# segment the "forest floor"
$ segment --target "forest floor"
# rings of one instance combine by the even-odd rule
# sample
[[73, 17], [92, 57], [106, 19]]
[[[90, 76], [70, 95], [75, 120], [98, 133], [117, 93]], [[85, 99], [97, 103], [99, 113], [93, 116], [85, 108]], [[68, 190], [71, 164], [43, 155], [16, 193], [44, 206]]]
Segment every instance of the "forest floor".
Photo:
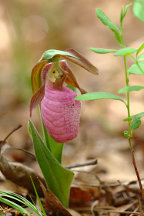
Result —
[[[72, 169], [75, 173], [75, 177], [72, 186], [70, 196], [70, 207], [69, 211], [73, 216], [84, 215], [106, 215], [110, 216], [137, 215], [143, 215], [144, 207], [144, 201], [141, 197], [141, 192], [137, 180], [132, 161], [128, 140], [124, 138], [123, 133], [128, 127], [127, 123], [122, 120], [128, 116], [124, 106], [117, 101], [105, 100], [97, 101], [83, 102], [82, 107], [79, 134], [77, 138], [65, 144], [63, 158], [63, 166], [70, 166], [78, 164], [86, 165], [78, 167]], [[118, 22], [121, 6], [130, 2], [122, 0], [118, 1], [113, 0], [109, 1], [103, 0], [91, 1], [87, 5], [87, 1], [79, 0], [76, 4], [61, 0], [55, 4], [55, 12], [59, 11], [60, 21], [63, 25], [62, 28], [63, 32], [60, 32], [59, 45], [56, 46], [64, 49], [72, 47], [78, 50], [86, 56], [99, 70], [99, 75], [96, 77], [72, 65], [72, 69], [76, 71], [76, 75], [81, 87], [85, 89], [89, 92], [96, 91], [106, 91], [116, 94], [119, 89], [125, 86], [123, 60], [119, 57], [115, 57], [111, 54], [105, 55], [101, 55], [95, 54], [88, 50], [87, 47], [98, 47], [120, 49], [114, 40], [113, 34], [96, 19], [95, 12], [96, 7], [101, 8], [118, 26]], [[3, 62], [0, 65], [1, 69], [0, 76], [0, 139], [4, 140], [7, 135], [15, 128], [19, 125], [23, 125], [20, 129], [14, 132], [7, 140], [8, 146], [4, 152], [4, 157], [9, 161], [17, 162], [29, 167], [42, 176], [37, 160], [26, 152], [34, 154], [33, 145], [28, 133], [27, 128], [29, 117], [29, 102], [31, 95], [31, 89], [27, 94], [27, 86], [23, 86], [23, 89], [16, 85], [16, 80], [13, 66], [13, 62], [16, 55], [9, 52], [11, 40], [8, 45], [1, 49], [0, 55]], [[125, 40], [128, 46], [133, 47], [138, 47], [143, 41], [144, 28], [142, 23], [129, 10], [125, 23]], [[133, 137], [133, 143], [135, 156], [138, 170], [142, 181], [142, 185], [144, 185], [144, 138], [143, 133], [144, 127], [142, 122], [141, 128], [135, 131]], [[44, 42], [40, 42], [35, 49], [35, 44], [32, 44], [33, 51], [37, 50], [30, 64], [27, 69], [29, 70], [26, 76], [30, 77], [31, 68], [40, 56], [43, 49], [55, 48], [56, 39], [57, 32], [50, 32], [50, 36], [46, 38]], [[17, 185], [14, 180], [8, 179], [1, 174], [0, 181], [0, 190], [11, 191], [26, 196], [30, 192], [26, 189]], [[131, 115], [143, 111], [143, 92], [131, 94]], [[130, 83], [137, 85], [143, 85], [144, 79], [142, 76], [132, 76]], [[32, 120], [40, 132], [40, 122], [38, 110], [36, 109], [33, 114]], [[51, 44], [47, 46], [46, 40], [51, 40]], [[33, 10], [38, 11], [38, 3]], [[128, 66], [133, 63], [128, 59]], [[96, 164], [91, 164], [91, 162], [98, 160]], [[63, 8], [66, 14], [61, 14]], [[90, 163], [88, 166], [84, 163]]]

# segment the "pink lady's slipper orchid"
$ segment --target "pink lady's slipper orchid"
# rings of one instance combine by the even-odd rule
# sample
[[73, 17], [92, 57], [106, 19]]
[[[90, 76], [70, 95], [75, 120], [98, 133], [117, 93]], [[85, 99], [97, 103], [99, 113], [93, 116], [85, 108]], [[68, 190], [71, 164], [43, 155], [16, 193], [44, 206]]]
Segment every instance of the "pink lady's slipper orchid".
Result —
[[[83, 57], [78, 53], [74, 50], [70, 50], [65, 52], [55, 50], [51, 50], [43, 56], [40, 62], [33, 68], [32, 75], [32, 84], [33, 90], [35, 94], [33, 96], [31, 100], [30, 109], [30, 114], [31, 116], [32, 110], [35, 106], [41, 102], [41, 112], [43, 121], [48, 132], [55, 141], [62, 143], [74, 139], [78, 134], [79, 122], [80, 118], [81, 102], [79, 101], [75, 101], [74, 98], [78, 95], [73, 91], [64, 85], [64, 83], [68, 84], [79, 89], [82, 94], [87, 92], [85, 90], [81, 89], [78, 84], [72, 72], [67, 64], [65, 60], [60, 60], [59, 57], [61, 56], [79, 65], [92, 72], [96, 72], [96, 68]], [[54, 52], [54, 55], [51, 54], [52, 51]]]

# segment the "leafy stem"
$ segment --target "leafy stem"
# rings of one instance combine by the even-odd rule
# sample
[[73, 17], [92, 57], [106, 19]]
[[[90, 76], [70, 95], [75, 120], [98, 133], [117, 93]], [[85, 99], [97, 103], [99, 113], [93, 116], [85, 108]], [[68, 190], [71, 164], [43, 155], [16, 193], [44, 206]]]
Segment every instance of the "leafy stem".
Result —
[[[133, 166], [134, 166], [135, 171], [138, 181], [142, 196], [144, 199], [144, 193], [140, 177], [137, 167], [135, 158], [133, 145], [131, 140], [132, 138], [132, 132], [130, 114], [130, 92], [127, 92], [127, 106], [126, 104], [128, 116], [129, 120], [128, 119], [129, 135], [128, 140], [131, 152]], [[124, 56], [124, 65], [125, 71], [126, 87], [130, 86], [129, 85], [129, 77], [128, 73], [127, 66], [126, 56]]]
[[[127, 61], [126, 56], [122, 57], [124, 58], [124, 62], [125, 76], [126, 87], [129, 87], [129, 76], [127, 66]], [[131, 141], [132, 135], [131, 122], [131, 118], [128, 122], [129, 132], [129, 144], [131, 151], [133, 148], [133, 146]], [[126, 95], [127, 101], [126, 105], [128, 116], [129, 119], [130, 117], [130, 92], [127, 92]], [[126, 47], [124, 43], [123, 34], [124, 28], [122, 22], [120, 26], [121, 28], [121, 39], [122, 43], [121, 45], [122, 47]]]
[[[126, 56], [124, 56], [124, 62], [125, 72], [126, 86], [127, 88], [129, 85], [129, 78], [128, 74], [127, 65]], [[126, 104], [127, 109], [128, 117], [130, 117], [130, 94], [128, 91], [126, 95], [127, 97], [127, 106]], [[129, 143], [131, 150], [132, 148], [131, 139], [132, 135], [131, 124], [131, 120], [128, 121], [129, 129], [129, 138], [130, 136]]]
[[[139, 185], [140, 190], [143, 198], [144, 198], [144, 192], [141, 181], [139, 173], [137, 167], [135, 158], [133, 145], [132, 142], [132, 129], [131, 122], [132, 120], [130, 118], [131, 114], [130, 116], [130, 93], [128, 90], [126, 94], [127, 102], [126, 106], [129, 120], [128, 121], [128, 127], [129, 133], [128, 140], [131, 153], [132, 161], [135, 171]], [[129, 77], [127, 65], [127, 61], [126, 56], [122, 57], [124, 58], [124, 62], [125, 76], [126, 87], [129, 87]], [[122, 48], [126, 47], [124, 42], [123, 33], [124, 29], [123, 24], [123, 18], [121, 22], [120, 21], [121, 35], [121, 42], [120, 44]], [[129, 55], [137, 65], [142, 73], [144, 73], [137, 60], [137, 57], [136, 60], [133, 56]]]
[[[128, 117], [126, 121], [128, 121], [128, 131], [125, 131], [124, 136], [128, 138], [129, 145], [131, 153], [132, 161], [135, 171], [136, 176], [138, 181], [142, 196], [144, 199], [144, 193], [141, 182], [140, 176], [138, 171], [134, 154], [134, 148], [132, 142], [132, 136], [133, 130], [137, 129], [140, 126], [141, 122], [140, 118], [144, 116], [144, 114], [140, 113], [137, 117], [137, 118], [132, 117], [130, 113], [130, 92], [133, 91], [138, 91], [144, 88], [143, 86], [130, 86], [129, 83], [129, 78], [130, 74], [140, 74], [144, 74], [144, 70], [143, 72], [141, 65], [141, 62], [137, 61], [139, 60], [138, 55], [144, 48], [144, 43], [142, 43], [140, 47], [137, 49], [131, 47], [127, 47], [124, 42], [124, 29], [123, 22], [128, 10], [131, 5], [131, 4], [127, 5], [125, 6], [127, 7], [122, 7], [120, 17], [120, 29], [116, 26], [111, 21], [104, 13], [101, 9], [97, 8], [96, 10], [96, 14], [99, 20], [113, 32], [116, 40], [122, 48], [118, 50], [111, 49], [91, 48], [90, 49], [96, 53], [104, 54], [107, 53], [116, 53], [113, 55], [118, 56], [123, 56], [124, 60], [124, 64], [125, 76], [126, 87], [123, 88], [119, 90], [119, 93], [123, 93], [126, 92], [126, 101], [125, 101], [120, 97], [116, 95], [106, 92], [95, 92], [89, 93], [82, 95], [76, 97], [75, 100], [92, 100], [105, 99], [109, 99], [118, 100], [124, 103], [127, 110], [127, 113]], [[135, 63], [131, 71], [127, 67], [127, 56], [129, 56]], [[132, 53], [136, 53], [136, 58], [135, 58], [130, 54], [134, 54]], [[138, 73], [134, 73], [135, 69], [139, 69]]]

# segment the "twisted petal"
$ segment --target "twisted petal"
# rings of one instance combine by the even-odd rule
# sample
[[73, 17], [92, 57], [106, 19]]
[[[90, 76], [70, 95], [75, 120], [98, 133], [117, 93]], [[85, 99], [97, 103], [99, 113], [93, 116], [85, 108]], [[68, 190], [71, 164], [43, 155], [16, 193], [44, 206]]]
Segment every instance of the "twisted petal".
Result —
[[43, 69], [46, 65], [47, 63], [48, 65], [48, 61], [44, 60], [40, 62], [39, 62], [33, 67], [31, 75], [31, 78], [32, 90], [34, 94], [41, 86], [42, 84], [42, 79], [41, 74]]
[[66, 84], [70, 85], [79, 89], [82, 95], [83, 94], [87, 92], [81, 88], [80, 87], [73, 74], [73, 73], [69, 67], [66, 61], [65, 60], [61, 60], [60, 63], [61, 68], [66, 72], [67, 72], [66, 76], [65, 81]]
[[[33, 108], [34, 108], [40, 103], [44, 96], [45, 92], [45, 88], [46, 74], [52, 70], [53, 70], [54, 64], [55, 63], [49, 63], [46, 65], [45, 63], [44, 65], [38, 64], [35, 68], [34, 66], [33, 75], [32, 79], [33, 77], [34, 91], [33, 89], [34, 93], [34, 94], [31, 99], [30, 106], [30, 117], [32, 116], [32, 112]], [[42, 82], [42, 86], [40, 87], [39, 88], [40, 82]]]
[[44, 96], [45, 92], [45, 85], [44, 85], [38, 89], [36, 93], [32, 96], [30, 103], [30, 118], [32, 115], [32, 110], [40, 103]]
[[95, 66], [90, 63], [92, 62], [90, 62], [83, 56], [78, 52], [75, 50], [71, 48], [72, 49], [67, 49], [66, 51], [76, 57], [77, 58], [74, 58], [70, 56], [67, 57], [67, 59], [78, 65], [82, 67], [86, 70], [96, 75], [98, 75], [98, 70]]

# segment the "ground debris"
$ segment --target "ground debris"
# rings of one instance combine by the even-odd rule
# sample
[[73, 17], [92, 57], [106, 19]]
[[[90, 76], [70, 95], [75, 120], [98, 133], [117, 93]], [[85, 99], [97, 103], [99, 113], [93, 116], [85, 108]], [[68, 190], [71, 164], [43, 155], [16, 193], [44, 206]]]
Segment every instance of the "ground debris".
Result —
[[[75, 186], [71, 190], [70, 206], [75, 210], [82, 214], [82, 215], [85, 213], [90, 214], [98, 216], [108, 215], [113, 216], [122, 216], [126, 215], [133, 216], [138, 215], [142, 216], [144, 211], [144, 201], [142, 198], [140, 190], [137, 181], [121, 182], [117, 181], [117, 182], [110, 183], [104, 182], [99, 179], [99, 181], [95, 184], [84, 184], [80, 181], [75, 180], [74, 184]], [[80, 196], [81, 193], [82, 201], [82, 202], [75, 203], [77, 202]], [[77, 193], [75, 192], [75, 193], [71, 191], [75, 191], [75, 187], [77, 187]], [[144, 184], [144, 180], [142, 180], [142, 185]], [[76, 194], [74, 198], [73, 193]], [[82, 197], [83, 193], [84, 197]]]

